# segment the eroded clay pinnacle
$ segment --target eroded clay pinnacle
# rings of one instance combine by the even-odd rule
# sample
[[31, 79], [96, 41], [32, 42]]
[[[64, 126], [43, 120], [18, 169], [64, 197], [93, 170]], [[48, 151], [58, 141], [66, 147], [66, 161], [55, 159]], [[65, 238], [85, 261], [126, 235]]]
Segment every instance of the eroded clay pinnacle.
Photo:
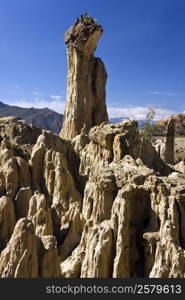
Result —
[[61, 132], [61, 137], [68, 139], [71, 139], [81, 133], [82, 127], [87, 134], [92, 127], [108, 121], [108, 117], [106, 105], [106, 94], [105, 89], [107, 74], [103, 63], [100, 58], [93, 57], [98, 42], [103, 32], [103, 27], [96, 22], [93, 18], [85, 14], [80, 17], [80, 19], [77, 19], [73, 26], [69, 28], [65, 34], [65, 42], [67, 46], [68, 71], [67, 82], [67, 96], [63, 128]]

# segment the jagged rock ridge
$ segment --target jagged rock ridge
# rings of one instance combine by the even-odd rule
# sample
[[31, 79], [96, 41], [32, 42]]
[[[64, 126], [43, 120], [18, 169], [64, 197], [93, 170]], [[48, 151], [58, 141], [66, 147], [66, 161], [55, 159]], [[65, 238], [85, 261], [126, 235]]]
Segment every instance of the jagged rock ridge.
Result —
[[[66, 141], [49, 132], [37, 130], [25, 124], [11, 121], [8, 125], [7, 135], [1, 138], [0, 150], [1, 154], [0, 183], [0, 271], [1, 277], [174, 277], [185, 277], [185, 225], [184, 221], [185, 213], [184, 203], [185, 175], [178, 172], [161, 160], [156, 151], [148, 141], [142, 142], [142, 152], [139, 158], [139, 145], [141, 141], [137, 124], [132, 121], [126, 121], [115, 125], [111, 124], [104, 124], [92, 128], [88, 135], [78, 135], [71, 141]], [[30, 143], [26, 138], [31, 130], [34, 134]], [[19, 145], [19, 153], [15, 152], [15, 145]], [[28, 154], [23, 153], [27, 144]], [[18, 136], [12, 135], [19, 130]]]

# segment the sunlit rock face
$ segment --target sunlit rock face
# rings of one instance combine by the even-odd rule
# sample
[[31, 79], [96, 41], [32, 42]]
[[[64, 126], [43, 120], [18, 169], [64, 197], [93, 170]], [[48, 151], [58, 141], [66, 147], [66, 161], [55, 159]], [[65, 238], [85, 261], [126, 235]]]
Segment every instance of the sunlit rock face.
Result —
[[105, 89], [107, 74], [103, 63], [101, 59], [93, 56], [98, 42], [103, 32], [103, 29], [101, 25], [97, 25], [93, 19], [88, 16], [76, 21], [72, 27], [65, 33], [65, 42], [67, 46], [68, 73], [67, 80], [67, 99], [65, 111], [63, 128], [60, 136], [66, 139], [71, 139], [82, 132], [88, 133], [91, 128], [96, 125], [99, 125], [103, 122], [107, 122], [108, 120], [107, 110], [105, 101], [106, 95]]

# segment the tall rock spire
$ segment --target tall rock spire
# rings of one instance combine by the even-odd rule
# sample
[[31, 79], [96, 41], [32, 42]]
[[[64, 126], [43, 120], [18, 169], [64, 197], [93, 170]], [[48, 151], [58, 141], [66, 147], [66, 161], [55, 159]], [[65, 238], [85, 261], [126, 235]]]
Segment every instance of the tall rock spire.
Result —
[[60, 134], [62, 138], [71, 139], [82, 132], [88, 133], [91, 128], [96, 125], [99, 125], [103, 122], [108, 122], [108, 117], [105, 99], [106, 97], [105, 87], [107, 75], [104, 65], [100, 58], [93, 57], [98, 42], [103, 32], [102, 26], [97, 24], [95, 20], [86, 14], [81, 16], [65, 34], [65, 42], [67, 46], [68, 71], [67, 84], [67, 99], [64, 116], [64, 121], [63, 128]]
[[172, 118], [169, 119], [167, 126], [167, 132], [165, 148], [164, 159], [167, 163], [172, 164], [174, 164], [174, 146], [175, 130], [175, 120]]

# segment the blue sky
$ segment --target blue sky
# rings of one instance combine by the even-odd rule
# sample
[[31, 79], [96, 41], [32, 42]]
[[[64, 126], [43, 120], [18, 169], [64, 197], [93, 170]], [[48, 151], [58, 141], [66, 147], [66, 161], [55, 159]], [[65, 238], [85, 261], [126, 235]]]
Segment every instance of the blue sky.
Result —
[[103, 59], [108, 73], [107, 90], [107, 103], [110, 116], [115, 117], [129, 116], [141, 119], [146, 113], [148, 106], [157, 106], [157, 118], [162, 118], [174, 112], [185, 112], [185, 0], [96, 0], [92, 1], [84, 0], [30, 0], [0, 0], [0, 101], [25, 107], [49, 107], [59, 112], [63, 112], [65, 104], [67, 67], [66, 56], [66, 47], [64, 43], [64, 32], [70, 27], [77, 16], [86, 11], [98, 20], [104, 27], [104, 33], [98, 45], [96, 55]]

